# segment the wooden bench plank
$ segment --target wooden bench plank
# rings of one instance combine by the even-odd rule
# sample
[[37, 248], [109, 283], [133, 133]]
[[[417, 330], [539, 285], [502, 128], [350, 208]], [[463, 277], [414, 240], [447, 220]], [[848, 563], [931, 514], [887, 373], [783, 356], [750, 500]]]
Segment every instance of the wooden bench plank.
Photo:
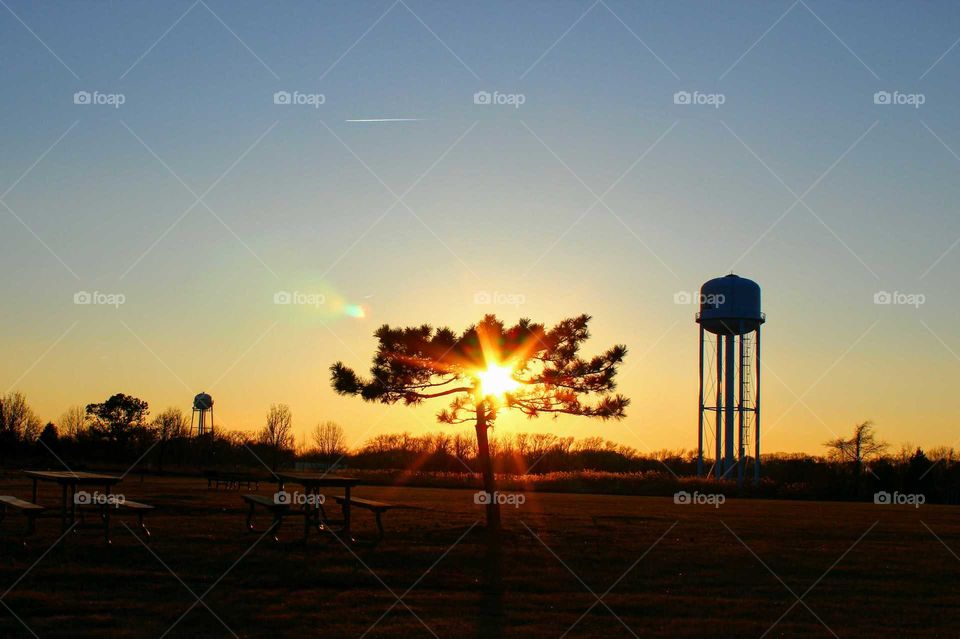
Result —
[[120, 504], [120, 508], [127, 508], [133, 510], [152, 510], [156, 508], [154, 506], [130, 500], [126, 500]]
[[18, 498], [13, 496], [5, 495], [0, 495], [0, 501], [6, 506], [14, 508], [23, 511], [31, 511], [35, 512], [44, 510], [44, 507]]
[[273, 498], [255, 494], [249, 495], [242, 495], [242, 497], [245, 501], [259, 505], [272, 510], [286, 510], [290, 509], [290, 504], [277, 503]]
[[[350, 497], [350, 503], [351, 507], [357, 507], [370, 510], [385, 512], [391, 509], [399, 507], [397, 505], [384, 502], [353, 497]], [[335, 496], [335, 500], [342, 505], [347, 501], [345, 497], [339, 496]]]
[[409, 507], [374, 500], [359, 498], [351, 496], [349, 500], [344, 496], [334, 496], [334, 500], [343, 507], [358, 508], [368, 510], [374, 514], [377, 530], [377, 534], [374, 538], [367, 540], [358, 540], [358, 543], [374, 548], [381, 542], [385, 534], [382, 523], [382, 515], [392, 509]]
[[[4, 520], [9, 509], [13, 509], [22, 512], [25, 516], [27, 524], [25, 532], [25, 536], [29, 536], [33, 534], [35, 530], [35, 520], [45, 508], [37, 504], [8, 495], [0, 495], [0, 521]], [[26, 540], [24, 539], [22, 544], [26, 545]]]

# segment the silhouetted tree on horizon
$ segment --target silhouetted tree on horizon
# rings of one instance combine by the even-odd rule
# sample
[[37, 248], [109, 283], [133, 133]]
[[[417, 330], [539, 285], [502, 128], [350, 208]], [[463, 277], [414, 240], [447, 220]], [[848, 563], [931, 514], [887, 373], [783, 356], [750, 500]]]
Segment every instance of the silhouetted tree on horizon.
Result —
[[[591, 316], [585, 315], [563, 320], [550, 330], [525, 318], [507, 329], [494, 315], [486, 315], [481, 322], [458, 335], [448, 328], [434, 329], [428, 325], [400, 328], [384, 325], [375, 332], [378, 344], [368, 379], [362, 378], [340, 361], [331, 366], [332, 386], [341, 395], [358, 395], [366, 401], [415, 405], [429, 399], [451, 397], [451, 404], [436, 416], [444, 424], [472, 423], [475, 427], [484, 491], [492, 498], [496, 490], [487, 429], [494, 423], [499, 410], [517, 410], [531, 418], [544, 414], [564, 414], [611, 419], [624, 418], [629, 399], [614, 393], [616, 373], [627, 352], [626, 346], [617, 345], [590, 359], [581, 358], [578, 351], [589, 337], [588, 326]], [[491, 367], [509, 366], [517, 388], [499, 395], [484, 394], [480, 375]], [[500, 513], [495, 498], [487, 502], [487, 525], [490, 530], [500, 529]]]
[[287, 404], [272, 404], [268, 411], [265, 425], [258, 435], [258, 442], [270, 448], [272, 452], [272, 469], [276, 471], [281, 452], [294, 446], [294, 436], [292, 428], [292, 412]]
[[870, 459], [883, 454], [889, 446], [886, 442], [877, 439], [873, 423], [868, 420], [855, 426], [852, 436], [848, 438], [839, 437], [824, 443], [830, 450], [831, 456], [838, 460], [852, 463], [856, 478], [861, 475], [864, 462]]
[[158, 446], [157, 471], [162, 473], [164, 456], [168, 443], [172, 440], [189, 436], [190, 424], [184, 412], [179, 407], [169, 407], [155, 417], [151, 425]]
[[325, 421], [316, 425], [311, 434], [312, 439], [317, 449], [318, 454], [324, 457], [330, 458], [340, 456], [347, 453], [347, 447], [343, 428], [335, 422], [331, 421]]
[[4, 451], [8, 453], [15, 450], [20, 442], [27, 443], [32, 443], [39, 437], [43, 423], [33, 410], [22, 393], [16, 391], [7, 393], [0, 397], [0, 456]]
[[87, 417], [92, 421], [90, 429], [91, 434], [106, 442], [118, 454], [125, 450], [129, 442], [137, 435], [146, 430], [146, 417], [149, 412], [149, 402], [120, 392], [110, 397], [102, 403], [88, 404], [85, 410]]

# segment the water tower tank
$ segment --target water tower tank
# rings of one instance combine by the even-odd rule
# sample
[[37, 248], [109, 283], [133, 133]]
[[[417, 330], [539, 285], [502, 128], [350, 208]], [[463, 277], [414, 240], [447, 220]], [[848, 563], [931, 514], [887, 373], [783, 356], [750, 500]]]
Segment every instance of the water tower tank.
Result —
[[761, 310], [761, 294], [759, 285], [750, 279], [740, 277], [731, 273], [726, 276], [712, 279], [703, 284], [700, 290], [700, 311], [697, 316], [697, 321], [708, 332], [719, 335], [743, 335], [754, 331], [766, 320]]
[[211, 396], [203, 391], [195, 396], [193, 404], [194, 410], [206, 411], [211, 409], [213, 405], [213, 401]]

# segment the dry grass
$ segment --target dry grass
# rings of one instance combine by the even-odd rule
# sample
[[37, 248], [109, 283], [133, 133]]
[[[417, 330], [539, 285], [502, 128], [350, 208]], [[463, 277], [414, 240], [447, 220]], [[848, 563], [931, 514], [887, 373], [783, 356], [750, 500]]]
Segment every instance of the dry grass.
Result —
[[[420, 507], [389, 513], [385, 523], [391, 535], [377, 549], [354, 555], [334, 539], [313, 537], [306, 549], [298, 543], [300, 528], [293, 520], [280, 531], [281, 544], [245, 532], [239, 493], [209, 491], [202, 479], [130, 477], [119, 487], [128, 497], [157, 505], [149, 551], [120, 524], [109, 548], [93, 530], [70, 535], [29, 568], [59, 537], [59, 520], [41, 520], [27, 551], [8, 541], [23, 522], [11, 515], [0, 527], [0, 588], [13, 587], [0, 604], [0, 637], [31, 637], [14, 613], [39, 637], [161, 637], [172, 637], [297, 637], [431, 637], [617, 637], [760, 637], [782, 617], [766, 637], [919, 637], [956, 636], [960, 609], [954, 590], [960, 562], [925, 526], [960, 553], [960, 518], [955, 508], [936, 506], [913, 508], [860, 504], [729, 500], [720, 508], [675, 505], [670, 498], [536, 493], [521, 508], [505, 508], [505, 529], [499, 561], [476, 528], [457, 542], [484, 514], [468, 490], [363, 487], [356, 494]], [[0, 493], [28, 497], [30, 487], [23, 481], [3, 481]], [[502, 566], [502, 591], [483, 586], [496, 565]], [[356, 513], [358, 536], [371, 532], [369, 512]], [[40, 501], [53, 504], [57, 497], [49, 486]]]

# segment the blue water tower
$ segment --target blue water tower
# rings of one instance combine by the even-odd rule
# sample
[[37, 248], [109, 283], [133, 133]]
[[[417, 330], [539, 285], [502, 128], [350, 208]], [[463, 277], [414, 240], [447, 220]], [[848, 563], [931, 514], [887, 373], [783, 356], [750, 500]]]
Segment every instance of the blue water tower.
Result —
[[746, 454], [752, 434], [754, 448], [753, 463], [754, 482], [759, 484], [760, 470], [760, 330], [766, 319], [761, 309], [761, 291], [757, 282], [732, 274], [712, 279], [703, 284], [700, 290], [699, 305], [696, 321], [700, 325], [698, 437], [697, 474], [704, 477], [705, 417], [711, 412], [715, 412], [714, 446], [715, 452], [713, 474], [717, 479], [731, 479], [735, 476], [741, 486], [749, 459]]

